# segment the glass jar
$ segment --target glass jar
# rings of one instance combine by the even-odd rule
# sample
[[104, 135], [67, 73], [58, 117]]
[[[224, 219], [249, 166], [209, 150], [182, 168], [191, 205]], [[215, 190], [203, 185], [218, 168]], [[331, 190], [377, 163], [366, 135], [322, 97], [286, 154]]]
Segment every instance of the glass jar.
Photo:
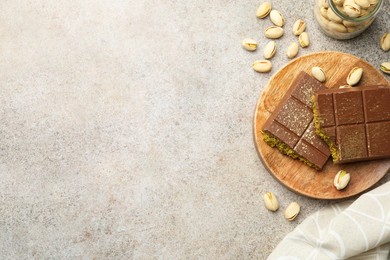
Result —
[[354, 38], [359, 35], [371, 25], [382, 6], [384, 0], [315, 0], [314, 14], [318, 23], [325, 34], [333, 38], [342, 40]]

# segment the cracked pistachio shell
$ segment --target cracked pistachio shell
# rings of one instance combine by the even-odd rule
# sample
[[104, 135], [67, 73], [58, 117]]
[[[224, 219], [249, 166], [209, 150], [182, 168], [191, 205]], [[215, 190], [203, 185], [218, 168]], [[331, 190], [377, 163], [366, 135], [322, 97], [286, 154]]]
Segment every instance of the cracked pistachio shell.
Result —
[[275, 55], [276, 51], [276, 46], [275, 41], [271, 41], [268, 43], [267, 44], [264, 49], [263, 55], [265, 59], [269, 59], [273, 57]]
[[358, 67], [354, 67], [350, 72], [347, 78], [347, 84], [353, 86], [357, 84], [360, 80], [363, 74], [363, 69]]
[[270, 13], [270, 20], [277, 26], [281, 27], [285, 24], [285, 20], [281, 13], [280, 12], [276, 10], [272, 10]]
[[284, 32], [284, 29], [280, 27], [276, 26], [271, 26], [267, 28], [266, 28], [265, 32], [265, 36], [268, 38], [273, 39], [277, 39], [283, 36]]
[[342, 18], [341, 18], [335, 14], [333, 10], [330, 8], [328, 8], [327, 11], [327, 15], [328, 19], [337, 23], [341, 23], [343, 21]]
[[373, 6], [375, 6], [378, 2], [378, 0], [368, 0], [370, 1], [370, 5]]
[[346, 33], [348, 31], [346, 27], [342, 24], [331, 21], [330, 21], [328, 25], [329, 29], [334, 31], [342, 33]]
[[300, 19], [299, 19], [294, 23], [293, 28], [293, 34], [297, 36], [298, 36], [303, 32], [304, 32], [306, 28], [306, 24], [304, 20]]
[[359, 17], [361, 14], [361, 7], [355, 3], [349, 2], [345, 2], [343, 6], [344, 8], [344, 12], [350, 17]]
[[293, 42], [288, 46], [287, 50], [287, 54], [288, 58], [292, 59], [293, 58], [297, 55], [299, 51], [299, 47], [298, 43], [294, 42]]
[[380, 67], [381, 71], [382, 71], [387, 74], [390, 74], [390, 62], [383, 62]]
[[347, 27], [355, 27], [360, 25], [363, 23], [357, 22], [353, 22], [345, 20], [343, 20], [343, 24]]
[[389, 51], [390, 49], [390, 34], [388, 33], [384, 33], [382, 37], [381, 38], [380, 43], [382, 50], [387, 51]]
[[326, 80], [326, 76], [323, 70], [321, 69], [323, 68], [317, 67], [313, 67], [311, 70], [312, 76], [317, 79], [317, 80], [321, 82], [325, 82]]
[[342, 6], [344, 2], [344, 0], [333, 0], [333, 3], [337, 5], [338, 6]]
[[321, 16], [326, 19], [329, 19], [327, 15], [327, 9], [323, 7], [321, 7], [320, 10]]
[[329, 4], [328, 0], [320, 0], [321, 5], [326, 8], [329, 8]]
[[258, 8], [256, 12], [257, 19], [258, 18], [262, 19], [265, 18], [270, 13], [271, 9], [271, 4], [269, 2], [265, 2], [261, 4]]
[[350, 174], [348, 173], [344, 170], [340, 170], [335, 176], [334, 181], [334, 186], [335, 186], [337, 190], [341, 190], [345, 188], [348, 184], [350, 180]]
[[360, 7], [365, 9], [370, 7], [371, 4], [369, 0], [354, 0], [355, 3], [360, 6]]
[[257, 42], [255, 40], [248, 38], [247, 38], [243, 40], [242, 43], [243, 48], [249, 51], [255, 51], [257, 47]]
[[310, 45], [310, 41], [307, 33], [305, 32], [304, 32], [300, 34], [298, 39], [300, 44], [302, 48], [308, 47]]
[[263, 73], [265, 72], [269, 72], [272, 68], [272, 63], [270, 61], [266, 60], [257, 60], [252, 64], [252, 68], [257, 72]]
[[296, 202], [292, 202], [286, 209], [284, 213], [286, 219], [290, 221], [294, 220], [296, 218], [300, 211], [300, 205], [297, 203]]
[[338, 88], [351, 88], [353, 86], [347, 85], [343, 85]]
[[263, 198], [265, 205], [266, 208], [271, 211], [277, 211], [279, 208], [279, 204], [277, 199], [275, 195], [271, 192], [266, 192], [268, 193], [264, 194]]

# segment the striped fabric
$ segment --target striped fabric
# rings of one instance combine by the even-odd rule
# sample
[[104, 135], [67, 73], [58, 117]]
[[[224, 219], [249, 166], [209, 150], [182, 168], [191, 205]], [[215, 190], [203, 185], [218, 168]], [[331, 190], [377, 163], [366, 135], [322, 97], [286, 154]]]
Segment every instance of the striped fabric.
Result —
[[364, 194], [354, 201], [348, 201], [336, 204], [325, 208], [315, 213], [306, 219], [282, 240], [269, 257], [270, 260], [277, 259], [353, 259], [367, 259], [386, 260], [390, 259], [390, 181], [369, 192]]

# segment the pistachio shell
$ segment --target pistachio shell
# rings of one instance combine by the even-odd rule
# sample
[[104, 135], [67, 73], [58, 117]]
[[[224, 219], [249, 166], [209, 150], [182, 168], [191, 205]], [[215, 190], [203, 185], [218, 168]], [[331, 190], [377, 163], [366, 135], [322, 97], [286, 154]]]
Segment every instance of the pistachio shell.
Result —
[[264, 53], [263, 54], [265, 59], [269, 59], [273, 57], [275, 55], [276, 51], [276, 46], [275, 41], [271, 41], [265, 46], [264, 51]]
[[294, 220], [296, 218], [300, 211], [300, 207], [298, 203], [294, 202], [292, 202], [286, 209], [284, 213], [286, 219], [288, 219], [290, 221]]
[[389, 33], [385, 33], [381, 38], [380, 42], [382, 50], [386, 51], [386, 52], [390, 50], [390, 35]]
[[381, 71], [382, 71], [387, 74], [390, 74], [390, 62], [383, 62], [380, 67]]
[[341, 23], [343, 20], [338, 16], [337, 16], [331, 8], [328, 8], [327, 11], [327, 15], [328, 19], [337, 23]]
[[249, 51], [255, 51], [257, 47], [257, 42], [255, 40], [248, 38], [247, 38], [243, 40], [242, 43], [243, 48]]
[[297, 36], [298, 36], [303, 32], [304, 32], [306, 28], [306, 24], [304, 20], [300, 19], [299, 19], [294, 23], [293, 28], [293, 34]]
[[357, 22], [353, 22], [345, 20], [344, 19], [342, 23], [347, 27], [353, 27], [361, 25], [361, 23]]
[[308, 47], [310, 45], [310, 41], [307, 33], [305, 32], [304, 32], [300, 34], [299, 38], [299, 42], [302, 48]]
[[342, 6], [344, 2], [344, 0], [333, 0], [334, 4], [336, 4], [338, 6]]
[[328, 0], [320, 0], [322, 6], [326, 8], [329, 8], [329, 4]]
[[343, 6], [344, 7], [344, 11], [348, 16], [353, 17], [359, 17], [361, 14], [361, 7], [355, 3], [347, 3], [345, 2]]
[[347, 84], [353, 86], [357, 84], [360, 80], [363, 74], [363, 69], [358, 67], [354, 67], [350, 72], [347, 78]]
[[350, 174], [348, 173], [344, 170], [340, 170], [335, 176], [334, 181], [334, 186], [335, 186], [337, 190], [341, 190], [345, 188], [348, 184], [350, 180]]
[[327, 15], [327, 10], [329, 9], [322, 7], [320, 8], [320, 12], [323, 18], [324, 17], [325, 19], [329, 19]]
[[256, 60], [252, 65], [252, 67], [255, 71], [263, 73], [264, 72], [269, 72], [272, 68], [272, 63], [270, 61], [266, 60]]
[[265, 36], [268, 38], [273, 39], [277, 39], [283, 36], [284, 32], [284, 29], [280, 27], [274, 26], [269, 26], [265, 31]]
[[313, 67], [311, 70], [312, 76], [317, 79], [317, 80], [321, 82], [325, 82], [326, 81], [326, 77], [324, 71], [323, 72], [322, 68], [318, 67]]
[[279, 11], [275, 10], [272, 10], [270, 13], [270, 20], [277, 26], [281, 27], [283, 26], [285, 22], [284, 18]]
[[278, 200], [272, 192], [266, 192], [268, 193], [264, 194], [263, 198], [265, 205], [266, 208], [271, 211], [275, 211], [278, 210], [279, 206]]
[[265, 2], [261, 4], [258, 8], [256, 12], [257, 19], [258, 18], [262, 19], [264, 18], [270, 13], [271, 9], [271, 4], [269, 2]]
[[370, 7], [370, 1], [368, 0], [354, 0], [354, 2], [362, 8], [366, 8]]
[[292, 59], [293, 58], [298, 54], [299, 50], [299, 45], [295, 42], [293, 42], [288, 46], [287, 53], [288, 58]]
[[345, 33], [347, 32], [347, 28], [342, 24], [331, 21], [328, 25], [330, 30], [337, 31], [335, 32]]

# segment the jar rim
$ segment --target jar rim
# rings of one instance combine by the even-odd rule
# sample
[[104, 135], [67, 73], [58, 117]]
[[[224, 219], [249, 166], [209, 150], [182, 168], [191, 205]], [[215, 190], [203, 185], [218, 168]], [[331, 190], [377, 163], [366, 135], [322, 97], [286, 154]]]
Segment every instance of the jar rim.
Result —
[[344, 20], [350, 21], [353, 22], [362, 22], [367, 20], [376, 15], [380, 10], [382, 6], [383, 2], [383, 0], [378, 0], [378, 2], [374, 10], [367, 15], [360, 17], [351, 17], [346, 15], [340, 11], [339, 10], [336, 6], [334, 2], [332, 0], [328, 0], [330, 8], [332, 9], [332, 11]]

